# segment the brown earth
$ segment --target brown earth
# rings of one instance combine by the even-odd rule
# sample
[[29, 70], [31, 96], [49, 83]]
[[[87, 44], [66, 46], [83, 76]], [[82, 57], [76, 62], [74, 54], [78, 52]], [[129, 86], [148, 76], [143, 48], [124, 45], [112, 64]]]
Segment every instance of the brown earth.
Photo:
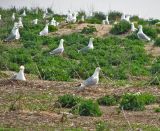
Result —
[[[160, 88], [147, 86], [143, 87], [112, 87], [105, 84], [101, 84], [97, 86], [92, 88], [88, 88], [83, 92], [77, 92], [75, 88], [80, 82], [67, 82], [43, 81], [39, 80], [23, 82], [17, 81], [5, 80], [1, 80], [0, 83], [0, 123], [5, 127], [11, 127], [27, 129], [32, 130], [46, 130], [46, 127], [51, 129], [56, 128], [60, 130], [70, 127], [77, 128], [82, 128], [88, 130], [95, 130], [95, 126], [98, 121], [105, 121], [108, 125], [110, 129], [117, 130], [120, 128], [127, 130], [129, 129], [129, 125], [127, 124], [127, 119], [132, 125], [137, 124], [141, 127], [140, 125], [144, 125], [153, 126], [158, 128], [160, 125], [160, 118], [157, 113], [154, 112], [154, 108], [159, 105], [152, 105], [146, 106], [146, 110], [142, 111], [124, 111], [127, 118], [126, 120], [122, 112], [118, 108], [118, 106], [102, 106], [100, 107], [103, 113], [102, 117], [93, 117], [79, 116], [68, 113], [70, 109], [60, 108], [56, 108], [55, 103], [58, 96], [63, 95], [68, 93], [70, 94], [74, 94], [77, 96], [81, 96], [84, 98], [89, 98], [96, 99], [107, 94], [109, 95], [111, 94], [119, 96], [126, 92], [149, 92], [155, 95], [160, 96]], [[48, 102], [47, 108], [43, 110], [30, 110], [24, 106], [29, 103], [33, 104], [32, 105], [40, 103], [40, 104], [44, 105]], [[22, 99], [18, 100], [16, 104], [19, 108], [14, 111], [9, 111], [10, 103], [14, 102], [15, 94], [23, 94]], [[36, 99], [28, 99], [33, 95], [37, 96], [43, 93], [51, 95], [52, 101], [46, 101], [42, 99], [34, 98]]]

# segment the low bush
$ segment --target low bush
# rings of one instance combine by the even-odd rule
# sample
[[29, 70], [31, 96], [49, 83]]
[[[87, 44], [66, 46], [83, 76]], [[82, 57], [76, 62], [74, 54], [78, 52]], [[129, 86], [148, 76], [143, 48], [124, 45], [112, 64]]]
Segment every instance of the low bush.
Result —
[[81, 116], [101, 116], [102, 114], [102, 113], [97, 102], [92, 101], [94, 100], [88, 99], [90, 100], [84, 100], [80, 102], [77, 106], [74, 106], [76, 107], [72, 109], [72, 112], [76, 114], [79, 114]]
[[58, 30], [58, 28], [54, 26], [50, 25], [49, 24], [48, 30], [49, 28], [49, 32], [54, 32]]
[[143, 31], [145, 34], [153, 39], [157, 38], [157, 30], [153, 28], [149, 27], [145, 27], [144, 26]]
[[155, 108], [155, 112], [158, 113], [160, 113], [160, 107], [156, 107], [158, 108]]
[[144, 93], [139, 96], [141, 96], [141, 100], [142, 98], [143, 100], [145, 104], [145, 105], [149, 105], [149, 104], [157, 102], [156, 101], [156, 96], [153, 95], [149, 93]]
[[108, 18], [109, 16], [109, 21], [113, 22], [112, 23], [117, 20], [120, 20], [122, 13], [121, 13], [117, 11], [111, 11], [110, 13], [109, 11]]
[[135, 111], [144, 110], [145, 108], [145, 103], [143, 99], [142, 100], [141, 95], [128, 93], [126, 94], [124, 94], [121, 99], [120, 104], [120, 108], [123, 108], [125, 110], [130, 110]]
[[81, 99], [73, 95], [69, 94], [64, 94], [66, 95], [60, 96], [58, 98], [58, 102], [60, 103], [61, 107], [70, 108], [75, 106], [80, 100]]
[[96, 28], [93, 26], [86, 26], [88, 27], [84, 27], [81, 32], [81, 33], [86, 34], [94, 34], [92, 33], [97, 32]]
[[160, 46], [160, 38], [157, 38], [154, 43], [154, 45], [159, 46]]
[[113, 96], [106, 96], [102, 97], [97, 100], [98, 104], [102, 105], [111, 106], [116, 105], [117, 102], [115, 97]]
[[122, 34], [127, 33], [130, 29], [131, 28], [130, 23], [124, 20], [123, 21], [119, 21], [121, 22], [115, 25], [114, 26], [111, 30], [110, 33], [115, 35], [119, 35]]
[[109, 129], [107, 127], [107, 123], [102, 121], [100, 121], [96, 123], [96, 131], [108, 131]]

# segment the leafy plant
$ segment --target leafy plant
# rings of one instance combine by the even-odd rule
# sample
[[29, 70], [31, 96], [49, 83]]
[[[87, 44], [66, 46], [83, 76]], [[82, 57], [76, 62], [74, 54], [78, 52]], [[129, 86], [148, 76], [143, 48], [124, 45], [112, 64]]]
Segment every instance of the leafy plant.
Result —
[[58, 97], [58, 101], [61, 105], [61, 107], [70, 108], [75, 106], [80, 100], [81, 99], [73, 95], [69, 94], [64, 94], [66, 95], [60, 96]]
[[125, 110], [131, 110], [135, 111], [140, 110], [144, 110], [145, 108], [145, 103], [141, 96], [142, 95], [136, 94], [126, 93], [128, 94], [124, 94], [121, 99], [120, 104], [120, 108], [123, 108]]
[[54, 32], [58, 30], [58, 28], [54, 26], [50, 25], [49, 24], [48, 30], [49, 28], [49, 32]]
[[116, 105], [117, 102], [115, 97], [113, 96], [106, 96], [102, 97], [97, 100], [98, 104], [103, 105], [111, 106]]
[[72, 112], [78, 114], [82, 116], [101, 116], [102, 114], [102, 113], [98, 105], [98, 103], [93, 101], [94, 100], [88, 99], [90, 100], [84, 100], [79, 103], [76, 107], [72, 109]]
[[144, 33], [153, 39], [157, 38], [157, 30], [153, 28], [149, 27], [144, 27], [143, 29]]
[[155, 108], [155, 112], [158, 113], [160, 112], [160, 107], [156, 107], [158, 108]]
[[96, 123], [96, 131], [108, 131], [107, 125], [106, 122], [100, 121]]
[[86, 34], [94, 34], [92, 33], [97, 32], [96, 28], [93, 26], [86, 26], [88, 27], [84, 27], [81, 32], [81, 33]]
[[159, 46], [160, 46], [160, 38], [157, 38], [154, 43], [154, 45]]
[[126, 33], [130, 30], [130, 23], [124, 20], [123, 21], [119, 21], [121, 22], [115, 25], [114, 26], [111, 30], [110, 33], [116, 35], [118, 35]]

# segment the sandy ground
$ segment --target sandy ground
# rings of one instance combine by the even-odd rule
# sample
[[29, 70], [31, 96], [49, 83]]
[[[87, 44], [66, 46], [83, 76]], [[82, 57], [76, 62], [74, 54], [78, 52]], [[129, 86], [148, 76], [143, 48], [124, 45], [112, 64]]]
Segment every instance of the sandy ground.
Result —
[[[27, 128], [34, 128], [43, 129], [42, 126], [56, 128], [63, 127], [67, 128], [68, 127], [73, 127], [75, 128], [80, 127], [84, 129], [90, 130], [94, 130], [97, 122], [102, 120], [109, 124], [109, 128], [116, 131], [118, 126], [125, 129], [125, 130], [129, 129], [126, 119], [124, 117], [123, 112], [119, 111], [118, 106], [102, 106], [100, 107], [103, 113], [102, 117], [91, 117], [79, 116], [71, 114], [66, 113], [69, 109], [58, 108], [54, 107], [55, 102], [58, 96], [63, 95], [68, 93], [70, 94], [74, 94], [77, 96], [81, 96], [84, 98], [89, 98], [96, 99], [107, 94], [109, 95], [111, 94], [119, 96], [126, 92], [149, 92], [155, 95], [160, 96], [160, 88], [156, 87], [148, 87], [150, 86], [142, 87], [112, 87], [105, 84], [98, 85], [92, 88], [88, 88], [83, 92], [76, 93], [78, 92], [73, 88], [79, 84], [79, 82], [65, 82], [43, 81], [39, 80], [24, 82], [15, 81], [7, 80], [0, 80], [0, 106], [1, 104], [0, 113], [0, 123], [6, 127]], [[34, 94], [45, 93], [51, 93], [54, 97], [53, 101], [49, 104], [49, 108], [46, 110], [28, 110], [22, 107], [27, 103], [20, 101], [19, 102], [20, 108], [14, 111], [9, 111], [6, 107], [5, 110], [1, 109], [6, 103], [10, 103], [14, 100], [5, 96], [13, 96], [17, 93], [21, 93], [25, 96], [33, 92]], [[142, 111], [124, 111], [130, 123], [134, 125], [135, 124], [153, 126], [158, 128], [160, 125], [160, 119], [159, 114], [154, 112], [154, 108], [159, 105], [150, 105], [146, 106], [146, 110]], [[42, 104], [45, 101], [37, 101]], [[36, 101], [32, 100], [29, 102], [33, 103]]]

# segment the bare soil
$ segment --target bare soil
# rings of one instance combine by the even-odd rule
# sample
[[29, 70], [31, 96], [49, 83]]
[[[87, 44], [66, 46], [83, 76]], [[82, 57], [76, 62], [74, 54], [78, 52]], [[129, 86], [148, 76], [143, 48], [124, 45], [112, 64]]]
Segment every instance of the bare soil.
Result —
[[[126, 130], [130, 129], [123, 114], [119, 109], [118, 106], [102, 106], [100, 107], [103, 113], [102, 117], [93, 117], [79, 116], [68, 113], [70, 109], [57, 108], [54, 106], [58, 96], [63, 95], [68, 93], [70, 94], [74, 94], [78, 96], [82, 96], [84, 98], [91, 98], [96, 99], [107, 94], [109, 95], [111, 94], [119, 96], [126, 92], [149, 92], [155, 95], [160, 96], [160, 87], [152, 87], [148, 86], [144, 87], [112, 87], [108, 85], [104, 84], [97, 85], [96, 87], [88, 88], [83, 92], [77, 92], [74, 87], [76, 87], [79, 83], [79, 81], [75, 82], [66, 82], [44, 81], [38, 80], [23, 82], [19, 81], [7, 80], [0, 80], [0, 106], [1, 104], [0, 113], [0, 122], [4, 127], [27, 128], [30, 130], [35, 130], [35, 128], [42, 131], [44, 127], [59, 128], [69, 128], [73, 127], [74, 128], [82, 128], [88, 130], [95, 130], [95, 126], [98, 121], [106, 121], [110, 129], [117, 130], [120, 128]], [[146, 110], [142, 111], [125, 111], [125, 116], [126, 114], [128, 120], [132, 125], [136, 124], [141, 125], [145, 125], [157, 127], [160, 127], [160, 120], [159, 113], [154, 113], [154, 108], [159, 105], [150, 105], [146, 106]], [[24, 100], [28, 99], [26, 96], [33, 93], [33, 95], [43, 93], [50, 93], [53, 97], [53, 100], [51, 101], [47, 110], [30, 110], [23, 107], [28, 102]], [[6, 105], [6, 103], [11, 103], [15, 100], [11, 97], [17, 94], [19, 94], [22, 93], [24, 98], [18, 102], [21, 107], [14, 111], [10, 111]], [[43, 104], [46, 101], [40, 100], [39, 103]], [[30, 103], [35, 102], [31, 98]], [[2, 107], [5, 106], [5, 109]]]

